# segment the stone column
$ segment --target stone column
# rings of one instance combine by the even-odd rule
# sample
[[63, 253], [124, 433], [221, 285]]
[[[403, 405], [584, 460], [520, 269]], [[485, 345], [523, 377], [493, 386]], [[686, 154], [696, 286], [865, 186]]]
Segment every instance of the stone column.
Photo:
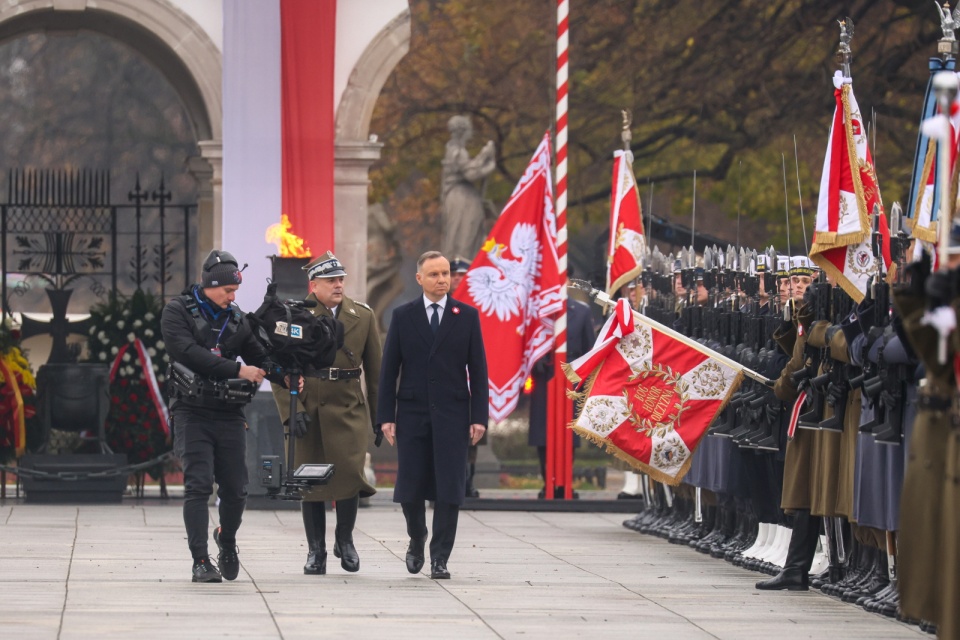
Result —
[[197, 220], [198, 226], [198, 237], [190, 243], [195, 256], [206, 256], [212, 249], [220, 248], [222, 240], [222, 174], [223, 158], [221, 141], [210, 140], [198, 142], [201, 156], [188, 158], [188, 169], [198, 182]]
[[[337, 141], [335, 145], [334, 185], [335, 225], [335, 254], [346, 266], [348, 277], [346, 281], [347, 295], [361, 301], [366, 301], [367, 248], [369, 167], [380, 158], [382, 144], [374, 141]], [[327, 248], [316, 248], [319, 253]]]

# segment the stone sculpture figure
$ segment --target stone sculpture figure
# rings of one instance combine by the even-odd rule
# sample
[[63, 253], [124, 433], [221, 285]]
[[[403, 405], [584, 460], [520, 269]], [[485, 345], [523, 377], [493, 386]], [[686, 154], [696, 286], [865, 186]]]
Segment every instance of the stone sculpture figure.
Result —
[[454, 116], [447, 122], [451, 136], [446, 145], [446, 150], [442, 165], [441, 202], [442, 235], [441, 250], [446, 257], [461, 256], [471, 260], [476, 254], [487, 234], [487, 216], [485, 204], [481, 194], [474, 183], [488, 176], [495, 168], [495, 147], [493, 141], [488, 141], [477, 155], [471, 158], [465, 146], [473, 134], [470, 120], [465, 116]]

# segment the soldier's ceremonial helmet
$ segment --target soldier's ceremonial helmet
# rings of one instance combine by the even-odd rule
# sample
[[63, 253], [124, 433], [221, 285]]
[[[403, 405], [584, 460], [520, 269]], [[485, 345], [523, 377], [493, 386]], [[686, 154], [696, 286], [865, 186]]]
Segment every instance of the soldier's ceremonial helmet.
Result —
[[815, 267], [811, 260], [806, 256], [794, 256], [790, 258], [789, 275], [799, 275], [812, 277], [815, 273]]
[[302, 267], [303, 270], [307, 272], [308, 279], [340, 277], [346, 276], [347, 274], [342, 264], [331, 251], [327, 252]]
[[450, 262], [450, 267], [451, 273], [460, 273], [464, 274], [468, 272], [470, 267], [470, 262], [462, 257], [458, 256], [453, 258]]
[[790, 266], [790, 256], [778, 255], [777, 257], [776, 272], [777, 277], [785, 277], [789, 276]]

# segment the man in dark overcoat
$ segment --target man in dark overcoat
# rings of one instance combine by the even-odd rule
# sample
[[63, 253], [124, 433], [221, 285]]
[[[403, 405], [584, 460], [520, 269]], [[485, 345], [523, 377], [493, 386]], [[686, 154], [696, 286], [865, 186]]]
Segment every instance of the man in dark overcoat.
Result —
[[449, 297], [450, 263], [437, 251], [427, 251], [418, 260], [417, 280], [424, 294], [394, 310], [385, 343], [380, 378], [377, 420], [387, 441], [398, 446], [398, 471], [393, 501], [402, 505], [410, 541], [405, 559], [408, 571], [418, 574], [424, 563], [424, 548], [427, 536], [425, 500], [434, 500], [433, 535], [430, 542], [431, 578], [444, 579], [451, 577], [446, 566], [455, 540], [459, 509], [464, 502], [468, 446], [478, 442], [485, 432], [488, 421], [488, 376], [478, 310]]

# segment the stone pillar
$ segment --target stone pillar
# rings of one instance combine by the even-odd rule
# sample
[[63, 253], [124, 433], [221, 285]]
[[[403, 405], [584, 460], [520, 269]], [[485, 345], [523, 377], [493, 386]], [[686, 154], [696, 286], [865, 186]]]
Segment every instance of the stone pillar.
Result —
[[188, 169], [198, 182], [197, 220], [198, 224], [198, 237], [190, 245], [196, 256], [206, 256], [212, 249], [219, 248], [222, 242], [222, 177], [223, 155], [221, 141], [210, 140], [198, 142], [201, 156], [188, 158]]
[[[347, 267], [346, 292], [350, 297], [362, 301], [366, 301], [368, 191], [370, 166], [380, 158], [382, 143], [371, 141], [338, 141], [335, 145], [334, 185], [335, 223], [335, 254]], [[319, 253], [327, 248], [316, 248]]]

